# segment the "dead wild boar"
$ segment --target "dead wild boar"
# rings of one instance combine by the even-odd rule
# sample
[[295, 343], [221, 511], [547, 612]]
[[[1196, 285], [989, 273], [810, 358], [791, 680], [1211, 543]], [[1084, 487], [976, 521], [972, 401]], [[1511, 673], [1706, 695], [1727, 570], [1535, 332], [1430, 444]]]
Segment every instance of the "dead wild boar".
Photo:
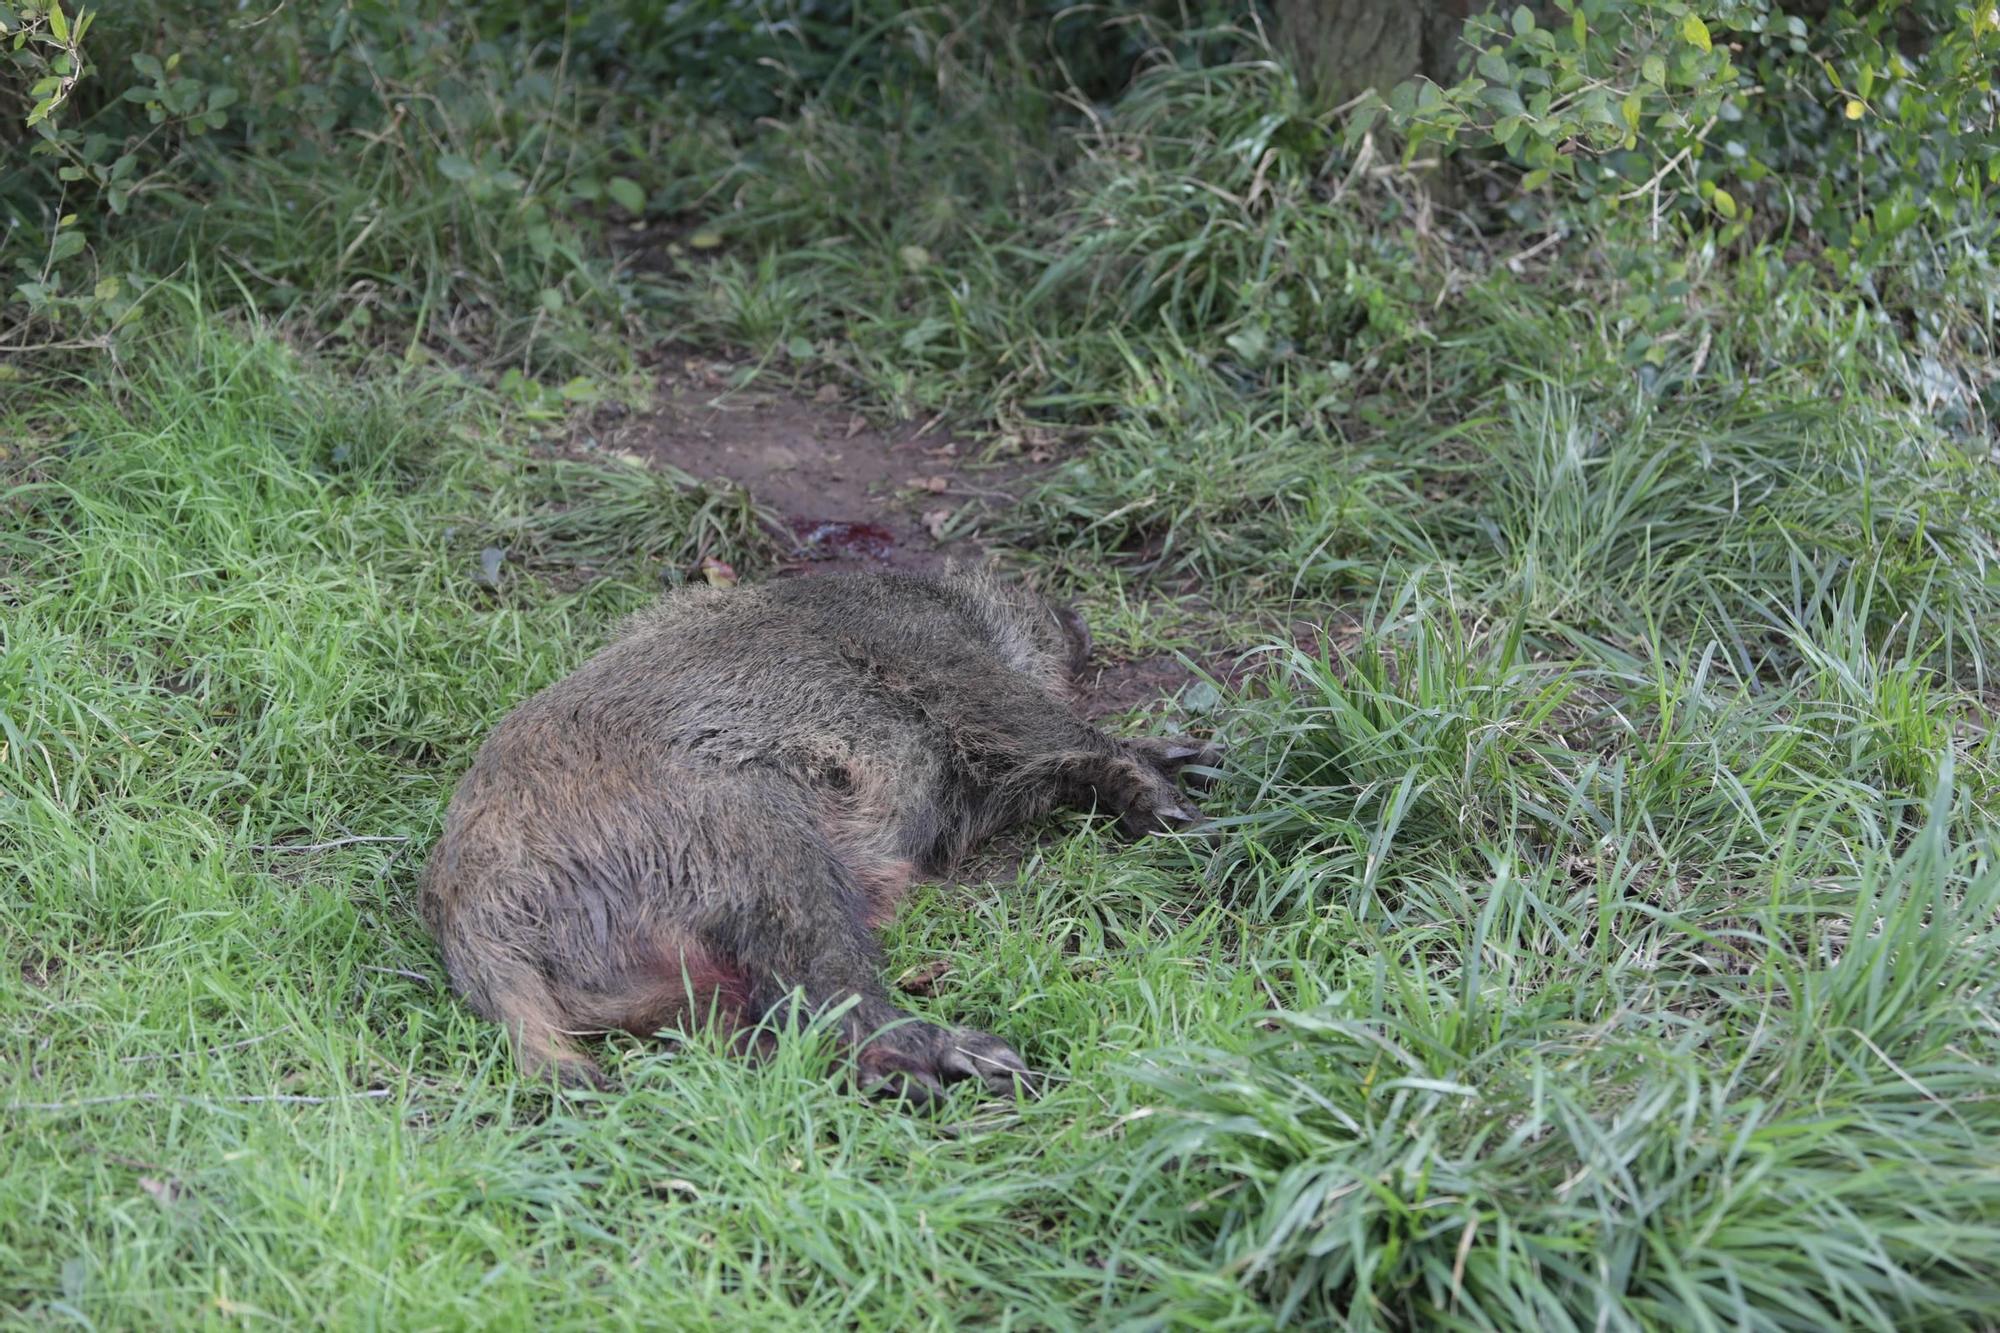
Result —
[[928, 1103], [961, 1079], [1004, 1093], [1028, 1073], [1016, 1051], [992, 1035], [922, 1023], [892, 1005], [880, 975], [875, 937], [914, 880], [939, 874], [991, 834], [1062, 805], [1111, 812], [1132, 837], [1196, 821], [1175, 780], [1182, 767], [1215, 762], [1216, 748], [1178, 738], [1113, 739], [1072, 711], [1072, 692], [1091, 645], [1081, 617], [982, 569], [931, 579], [892, 574], [826, 575], [731, 589], [684, 587], [641, 614], [579, 670], [522, 703], [496, 727], [461, 782], [421, 878], [421, 907], [456, 989], [476, 1012], [505, 1026], [524, 1073], [603, 1087], [603, 1074], [574, 1038], [615, 1029], [643, 1036], [710, 1016], [743, 1031], [798, 992], [810, 1012], [854, 1002], [838, 1023], [866, 1089]]

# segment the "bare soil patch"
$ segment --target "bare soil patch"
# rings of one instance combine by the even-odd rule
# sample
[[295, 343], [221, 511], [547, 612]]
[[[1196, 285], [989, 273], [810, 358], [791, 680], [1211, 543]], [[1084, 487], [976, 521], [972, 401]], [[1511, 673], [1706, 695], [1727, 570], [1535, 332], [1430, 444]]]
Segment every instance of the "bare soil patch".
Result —
[[934, 422], [883, 429], [849, 407], [830, 389], [810, 398], [760, 386], [736, 387], [738, 366], [701, 357], [672, 357], [661, 382], [658, 410], [623, 420], [600, 432], [601, 447], [679, 469], [700, 479], [722, 479], [744, 487], [781, 522], [793, 548], [779, 574], [837, 570], [884, 569], [931, 573], [953, 558], [976, 558], [984, 548], [979, 534], [984, 517], [1014, 502], [1039, 466], [1027, 457], [990, 459]]

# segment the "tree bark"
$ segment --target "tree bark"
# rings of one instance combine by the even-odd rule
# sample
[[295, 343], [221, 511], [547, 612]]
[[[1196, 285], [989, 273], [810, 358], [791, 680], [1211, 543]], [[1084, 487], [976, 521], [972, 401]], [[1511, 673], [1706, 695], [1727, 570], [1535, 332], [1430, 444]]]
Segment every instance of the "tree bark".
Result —
[[1303, 85], [1315, 99], [1331, 106], [1372, 88], [1384, 94], [1404, 79], [1421, 74], [1443, 83], [1451, 79], [1459, 56], [1457, 37], [1464, 19], [1472, 10], [1472, 0], [1275, 0], [1277, 40], [1295, 63]]

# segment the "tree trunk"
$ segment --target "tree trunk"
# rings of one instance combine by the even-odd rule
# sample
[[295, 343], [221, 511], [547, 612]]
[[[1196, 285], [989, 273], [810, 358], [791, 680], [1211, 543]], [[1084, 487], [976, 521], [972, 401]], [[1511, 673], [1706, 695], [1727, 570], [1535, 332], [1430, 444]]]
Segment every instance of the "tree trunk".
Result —
[[1302, 82], [1315, 99], [1332, 106], [1372, 88], [1384, 95], [1401, 80], [1421, 74], [1443, 83], [1451, 78], [1458, 58], [1458, 31], [1472, 7], [1471, 0], [1275, 0], [1278, 41], [1295, 62]]

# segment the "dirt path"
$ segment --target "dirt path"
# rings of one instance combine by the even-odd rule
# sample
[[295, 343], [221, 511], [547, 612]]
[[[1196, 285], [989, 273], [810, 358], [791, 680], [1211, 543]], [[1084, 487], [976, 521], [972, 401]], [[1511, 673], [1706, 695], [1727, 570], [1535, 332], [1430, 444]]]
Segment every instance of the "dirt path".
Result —
[[[1052, 453], [1036, 448], [997, 462], [980, 459], [978, 449], [931, 424], [878, 429], [828, 391], [809, 399], [764, 386], [736, 387], [739, 365], [684, 353], [667, 359], [654, 412], [598, 425], [596, 447], [672, 466], [700, 479], [722, 478], [744, 487], [790, 529], [796, 548], [780, 567], [779, 578], [833, 570], [937, 571], [951, 558], [977, 558], [990, 545], [981, 535], [990, 517], [1017, 501], [1052, 460]], [[1084, 712], [1096, 719], [1140, 708], [1184, 686], [1191, 674], [1169, 654], [1112, 662], [1101, 653], [1092, 678], [1085, 682]]]

